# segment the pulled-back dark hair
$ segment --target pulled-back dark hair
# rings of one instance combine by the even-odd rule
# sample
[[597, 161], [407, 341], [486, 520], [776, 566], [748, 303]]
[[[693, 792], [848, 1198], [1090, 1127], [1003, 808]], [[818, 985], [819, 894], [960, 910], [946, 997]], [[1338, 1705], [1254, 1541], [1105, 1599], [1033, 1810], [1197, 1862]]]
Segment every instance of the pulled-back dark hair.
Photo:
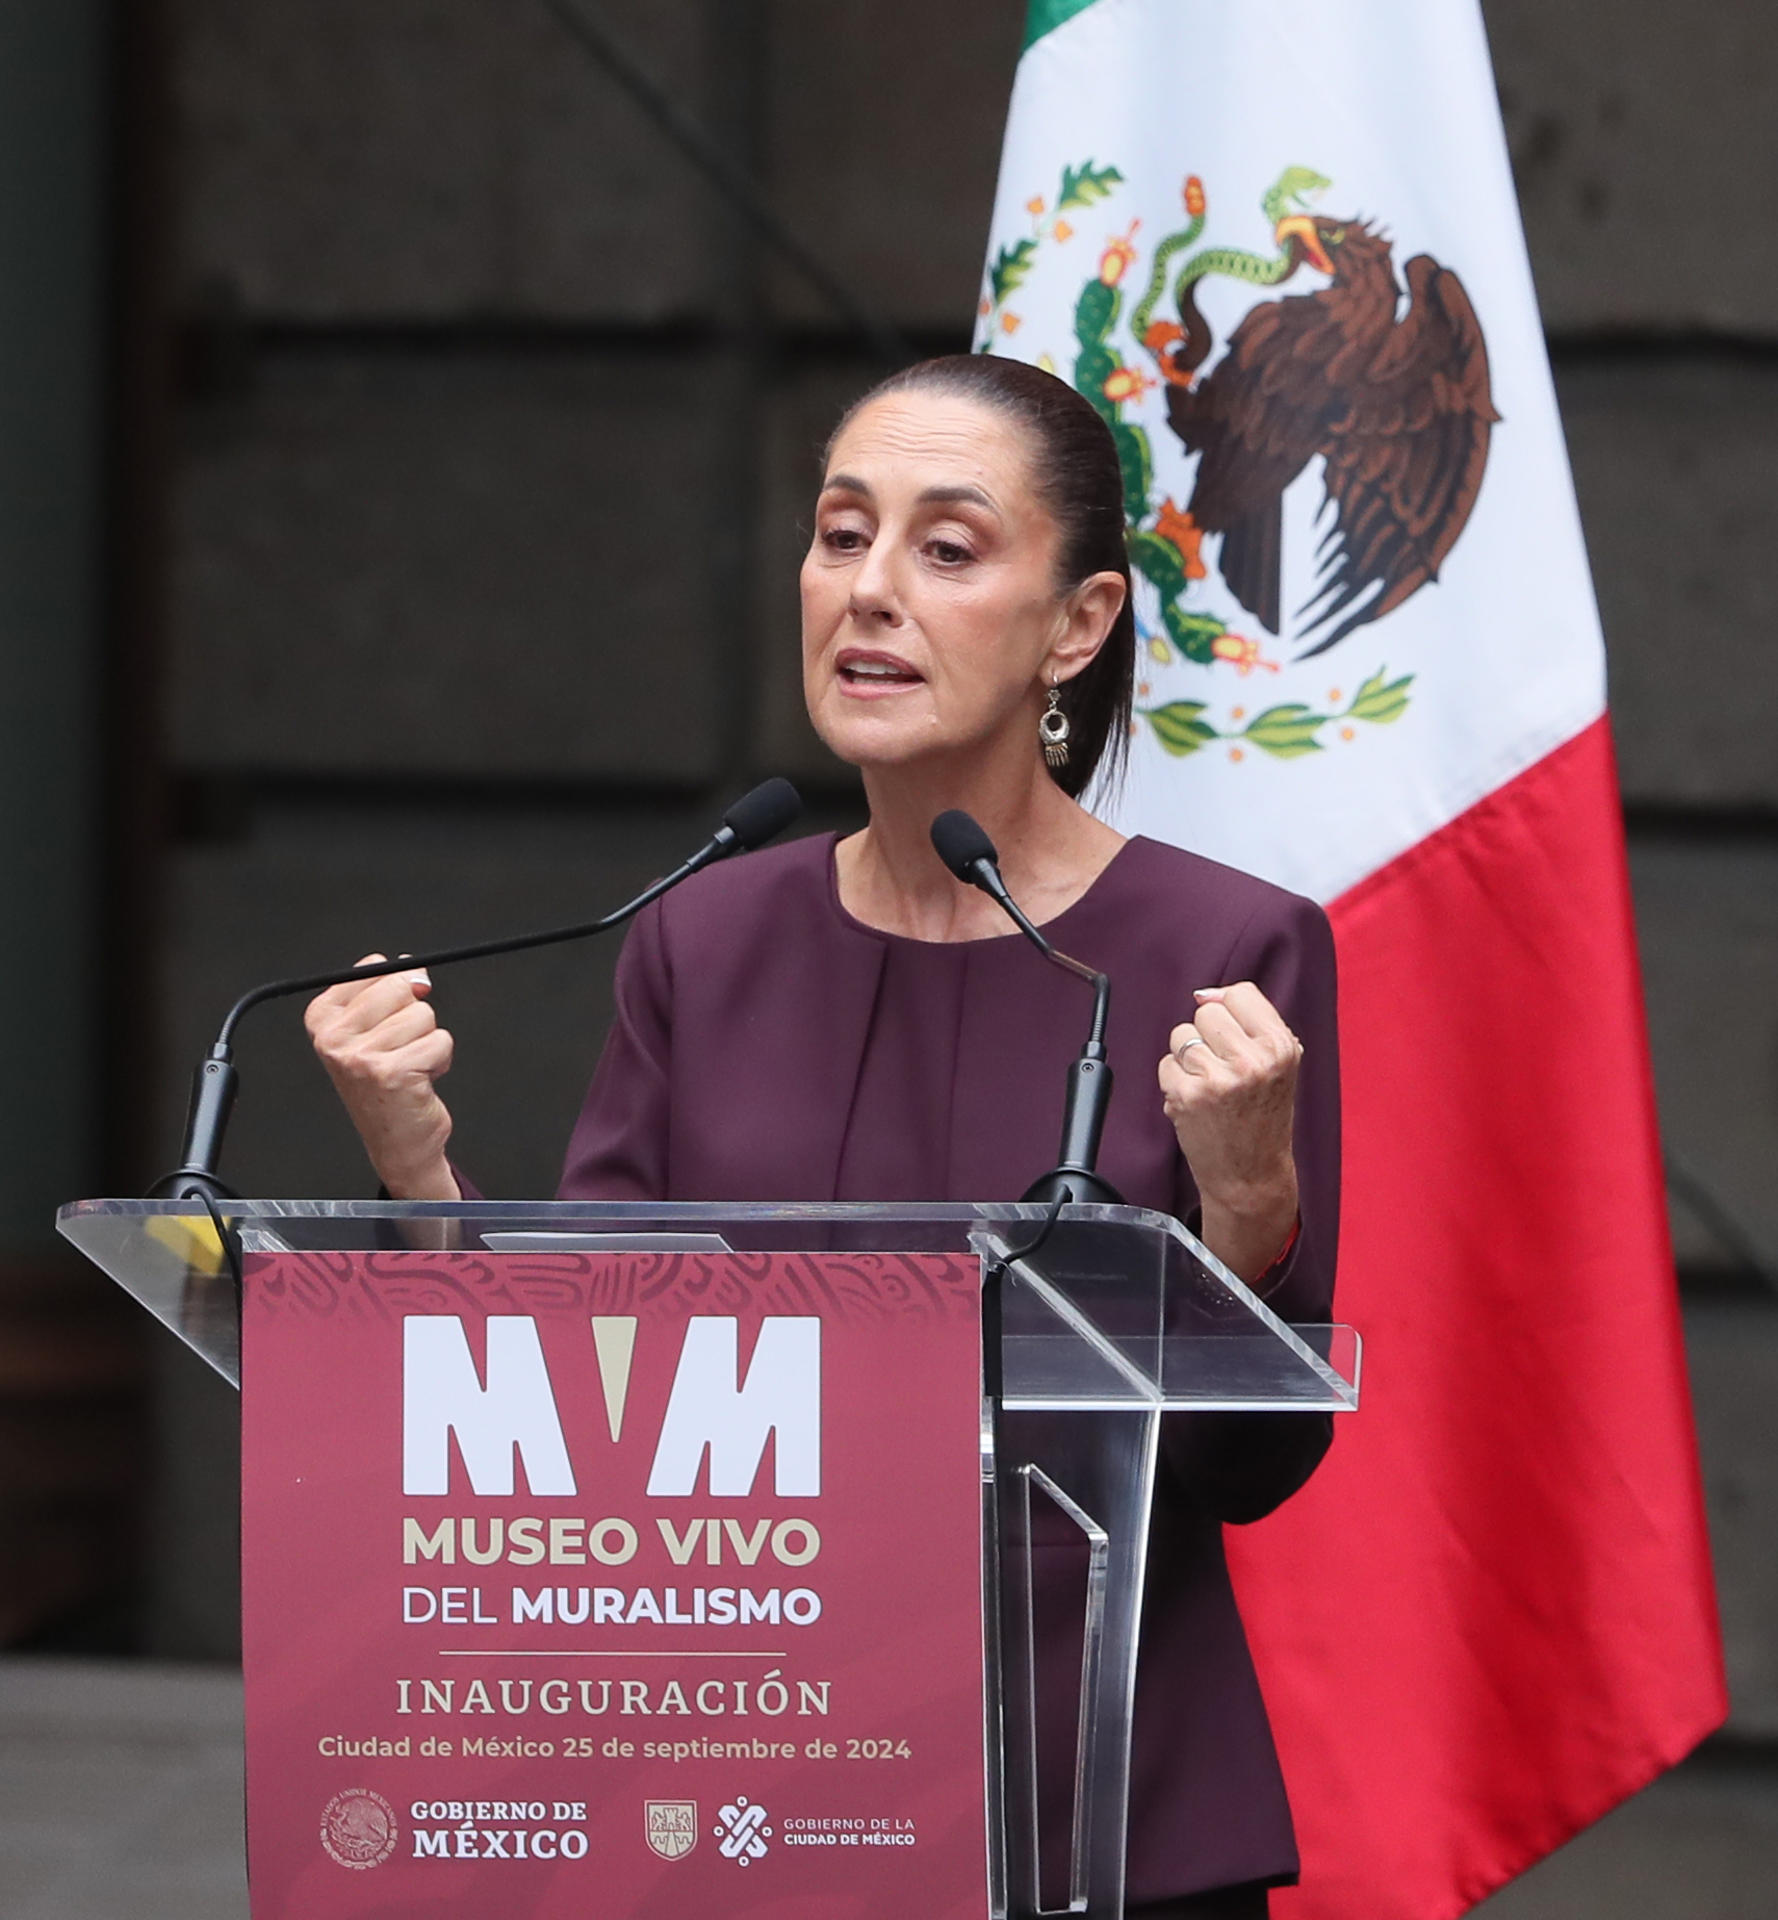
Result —
[[1095, 573], [1114, 572], [1125, 580], [1125, 603], [1099, 652], [1085, 669], [1062, 686], [1061, 703], [1070, 723], [1069, 758], [1052, 776], [1068, 795], [1079, 796], [1101, 769], [1108, 788], [1120, 777], [1128, 754], [1136, 633], [1126, 542], [1122, 473], [1110, 430], [1089, 402], [1062, 380], [1027, 363], [985, 354], [959, 354], [921, 361], [888, 377], [851, 405], [832, 439], [866, 406], [885, 396], [909, 392], [930, 392], [972, 400], [1005, 415], [1025, 430], [1035, 491], [1061, 532], [1057, 589], [1064, 594]]

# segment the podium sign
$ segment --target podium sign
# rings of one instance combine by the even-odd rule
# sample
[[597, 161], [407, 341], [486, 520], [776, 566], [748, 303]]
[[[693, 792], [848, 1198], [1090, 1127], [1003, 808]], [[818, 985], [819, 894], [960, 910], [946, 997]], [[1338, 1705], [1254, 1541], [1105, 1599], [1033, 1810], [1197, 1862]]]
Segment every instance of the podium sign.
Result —
[[382, 1914], [905, 1915], [978, 1920], [988, 1912], [982, 1565], [980, 1263], [966, 1254], [462, 1253], [304, 1251], [250, 1255], [241, 1318], [244, 1642], [248, 1720], [249, 1845], [255, 1913], [322, 1917]]

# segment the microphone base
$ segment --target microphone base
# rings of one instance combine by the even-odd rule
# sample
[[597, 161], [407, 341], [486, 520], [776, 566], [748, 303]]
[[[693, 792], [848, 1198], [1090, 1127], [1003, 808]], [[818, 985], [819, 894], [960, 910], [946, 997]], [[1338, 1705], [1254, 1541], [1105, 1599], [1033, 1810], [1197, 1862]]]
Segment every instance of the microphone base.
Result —
[[146, 1197], [158, 1200], [208, 1200], [212, 1203], [238, 1200], [240, 1196], [214, 1174], [202, 1169], [183, 1167], [164, 1176], [154, 1184]]
[[1063, 1165], [1044, 1175], [1032, 1185], [1021, 1198], [1027, 1203], [1053, 1204], [1059, 1197], [1067, 1205], [1122, 1205], [1123, 1197], [1110, 1183], [1093, 1170], [1081, 1166]]

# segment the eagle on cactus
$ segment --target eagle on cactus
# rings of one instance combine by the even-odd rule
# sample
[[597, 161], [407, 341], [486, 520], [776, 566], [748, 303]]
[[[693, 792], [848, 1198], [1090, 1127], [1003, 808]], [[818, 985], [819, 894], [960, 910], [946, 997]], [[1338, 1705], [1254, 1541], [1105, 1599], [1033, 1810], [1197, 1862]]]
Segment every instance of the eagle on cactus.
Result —
[[1325, 534], [1314, 594], [1298, 615], [1315, 641], [1300, 658], [1319, 653], [1399, 606], [1437, 573], [1466, 525], [1481, 487], [1496, 413], [1482, 329], [1460, 277], [1424, 253], [1407, 261], [1405, 312], [1389, 240], [1371, 223], [1309, 213], [1298, 199], [1275, 223], [1279, 280], [1307, 267], [1327, 277], [1328, 286], [1255, 305], [1243, 316], [1209, 374], [1198, 375], [1213, 342], [1194, 301], [1197, 276], [1183, 276], [1175, 294], [1182, 323], [1154, 322], [1142, 335], [1166, 380], [1168, 423], [1199, 463], [1188, 511], [1200, 530], [1221, 535], [1218, 569], [1232, 595], [1274, 636], [1281, 631], [1282, 496], [1317, 454], [1323, 458]]

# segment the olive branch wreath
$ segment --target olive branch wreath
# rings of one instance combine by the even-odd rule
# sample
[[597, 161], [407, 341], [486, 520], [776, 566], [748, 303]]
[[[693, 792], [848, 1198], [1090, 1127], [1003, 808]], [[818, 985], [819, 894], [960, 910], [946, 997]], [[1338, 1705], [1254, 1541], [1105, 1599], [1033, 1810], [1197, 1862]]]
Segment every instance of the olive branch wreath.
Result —
[[1251, 746], [1277, 758], [1289, 759], [1324, 750], [1319, 734], [1329, 726], [1347, 722], [1387, 723], [1396, 719], [1407, 707], [1412, 674], [1388, 680], [1386, 667], [1377, 670], [1342, 709], [1321, 713], [1301, 703], [1284, 703], [1263, 710], [1234, 731], [1224, 731], [1206, 721], [1207, 703], [1178, 700], [1136, 711], [1150, 723], [1161, 746], [1173, 756], [1185, 757], [1216, 741]]

